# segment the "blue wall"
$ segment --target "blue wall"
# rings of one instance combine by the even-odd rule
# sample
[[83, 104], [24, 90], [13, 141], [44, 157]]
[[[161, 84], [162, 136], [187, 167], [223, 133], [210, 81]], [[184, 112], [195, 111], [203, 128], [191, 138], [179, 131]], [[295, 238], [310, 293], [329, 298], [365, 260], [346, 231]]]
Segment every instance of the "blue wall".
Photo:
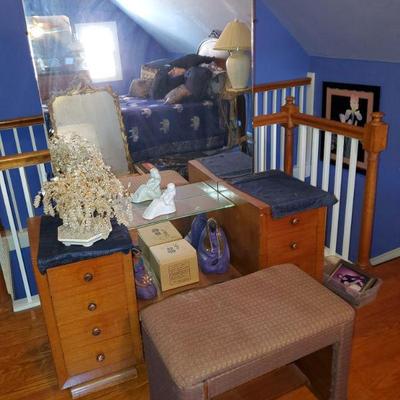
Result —
[[[322, 105], [322, 81], [328, 81], [381, 86], [380, 110], [386, 113], [384, 120], [389, 124], [388, 147], [381, 155], [379, 169], [376, 209], [372, 251], [372, 257], [391, 250], [400, 246], [400, 226], [397, 222], [399, 213], [398, 209], [400, 202], [400, 158], [399, 154], [400, 144], [400, 121], [398, 113], [398, 106], [400, 102], [400, 64], [379, 62], [359, 61], [311, 57], [311, 70], [316, 73], [315, 112], [320, 114]], [[361, 196], [357, 196], [355, 200], [357, 205], [361, 208], [362, 200]]]
[[110, 83], [114, 90], [119, 94], [123, 94], [127, 93], [131, 80], [140, 76], [140, 67], [144, 62], [166, 57], [170, 57], [169, 52], [165, 49], [137, 24], [110, 1], [104, 0], [24, 0], [25, 11], [27, 15], [65, 15], [69, 17], [72, 27], [77, 23], [103, 22], [108, 21], [116, 21], [118, 34], [123, 77], [123, 81], [105, 82], [100, 83], [96, 86], [105, 86]]
[[255, 69], [255, 83], [264, 83], [295, 78], [304, 77], [310, 69], [310, 58], [300, 45], [281, 24], [265, 4], [263, 0], [255, 0], [255, 32], [254, 36], [255, 44], [255, 57], [254, 61]]
[[19, 0], [2, 0], [1, 4], [0, 21], [0, 52], [1, 56], [0, 77], [0, 120], [7, 119], [12, 119], [24, 116], [32, 116], [41, 114], [41, 107], [38, 95], [37, 85], [31, 60], [27, 38], [22, 5]]

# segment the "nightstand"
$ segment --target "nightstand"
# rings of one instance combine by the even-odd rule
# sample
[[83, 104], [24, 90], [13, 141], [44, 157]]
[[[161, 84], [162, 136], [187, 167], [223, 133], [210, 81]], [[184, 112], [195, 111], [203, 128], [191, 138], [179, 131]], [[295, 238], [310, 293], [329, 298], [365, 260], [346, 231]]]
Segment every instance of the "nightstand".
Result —
[[228, 147], [231, 147], [241, 143], [241, 139], [246, 135], [246, 108], [244, 104], [244, 112], [239, 117], [239, 102], [238, 98], [243, 95], [249, 94], [252, 90], [251, 87], [247, 87], [240, 89], [226, 88], [222, 97], [225, 100], [229, 100], [229, 126]]

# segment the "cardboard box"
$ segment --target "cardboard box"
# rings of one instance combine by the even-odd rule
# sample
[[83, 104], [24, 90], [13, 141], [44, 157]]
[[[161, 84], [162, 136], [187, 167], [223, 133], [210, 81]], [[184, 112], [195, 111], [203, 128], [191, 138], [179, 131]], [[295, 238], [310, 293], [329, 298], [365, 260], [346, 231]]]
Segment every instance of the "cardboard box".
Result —
[[173, 289], [182, 286], [198, 282], [199, 280], [199, 273], [196, 250], [185, 240], [180, 240], [171, 242], [151, 247], [150, 250], [150, 265], [158, 280], [162, 291]]
[[155, 224], [138, 229], [139, 245], [142, 251], [143, 256], [147, 259], [150, 260], [150, 247], [177, 240], [182, 239], [181, 235], [175, 227], [170, 222], [166, 221], [161, 223]]

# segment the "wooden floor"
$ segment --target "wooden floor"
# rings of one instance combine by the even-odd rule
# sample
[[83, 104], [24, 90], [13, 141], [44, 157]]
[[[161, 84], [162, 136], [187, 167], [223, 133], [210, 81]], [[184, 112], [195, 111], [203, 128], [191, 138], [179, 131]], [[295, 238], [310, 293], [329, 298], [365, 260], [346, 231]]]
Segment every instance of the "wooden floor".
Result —
[[[362, 400], [391, 400], [400, 399], [400, 258], [371, 270], [376, 275], [383, 279], [384, 283], [375, 302], [358, 310], [355, 331], [350, 378], [349, 399]], [[68, 391], [62, 392], [58, 390], [44, 323], [40, 309], [14, 314], [7, 309], [0, 311], [0, 400], [43, 400], [52, 399], [57, 400], [70, 399]], [[148, 400], [148, 388], [145, 371], [141, 369], [139, 374], [139, 378], [129, 382], [83, 398], [87, 400], [101, 399], [106, 400]], [[315, 399], [307, 388], [303, 387], [280, 398], [280, 400], [307, 400]], [[259, 384], [246, 399], [261, 400], [269, 398], [265, 393], [264, 387]], [[232, 398], [239, 400], [245, 398], [239, 391]]]

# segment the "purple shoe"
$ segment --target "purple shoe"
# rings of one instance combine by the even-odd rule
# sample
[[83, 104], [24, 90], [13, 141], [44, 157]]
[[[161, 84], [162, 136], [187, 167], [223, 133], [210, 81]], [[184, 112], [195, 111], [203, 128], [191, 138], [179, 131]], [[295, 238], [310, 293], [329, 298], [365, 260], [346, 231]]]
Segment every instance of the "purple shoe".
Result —
[[140, 251], [137, 248], [132, 251], [134, 258], [134, 274], [135, 278], [136, 294], [139, 299], [149, 300], [157, 296], [157, 289], [151, 277], [147, 271], [144, 265], [143, 258]]
[[207, 274], [215, 273], [216, 274], [223, 274], [229, 270], [230, 256], [229, 248], [225, 234], [222, 228], [220, 227], [215, 219], [211, 218], [207, 221], [206, 227], [204, 228], [200, 238], [198, 249], [198, 258], [201, 270]]
[[203, 214], [196, 215], [192, 222], [191, 226], [191, 230], [185, 238], [197, 251], [198, 248], [201, 234], [205, 227], [207, 223], [207, 217], [205, 213], [201, 213]]

